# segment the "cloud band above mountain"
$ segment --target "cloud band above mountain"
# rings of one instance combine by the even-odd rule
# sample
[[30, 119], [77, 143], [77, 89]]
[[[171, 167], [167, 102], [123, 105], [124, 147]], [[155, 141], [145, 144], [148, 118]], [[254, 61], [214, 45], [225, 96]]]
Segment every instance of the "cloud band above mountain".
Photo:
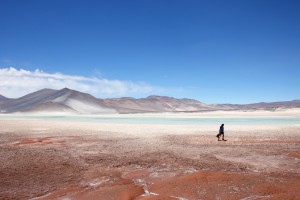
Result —
[[66, 87], [89, 93], [97, 97], [106, 97], [129, 96], [137, 96], [162, 93], [161, 92], [165, 89], [161, 88], [152, 86], [146, 83], [140, 82], [136, 82], [115, 80], [111, 80], [100, 78], [67, 75], [59, 73], [54, 73], [52, 74], [44, 72], [38, 69], [31, 71], [26, 70], [22, 69], [16, 69], [11, 67], [9, 68], [0, 68], [0, 94], [10, 98], [19, 97], [24, 95], [44, 88], [59, 89]]

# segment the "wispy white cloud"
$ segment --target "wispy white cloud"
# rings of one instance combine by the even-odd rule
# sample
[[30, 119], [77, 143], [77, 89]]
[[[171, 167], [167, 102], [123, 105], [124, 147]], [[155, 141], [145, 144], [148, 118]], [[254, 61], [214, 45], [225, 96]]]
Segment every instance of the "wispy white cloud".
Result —
[[0, 68], [0, 94], [10, 98], [19, 97], [32, 92], [42, 89], [46, 88], [57, 89], [61, 89], [65, 87], [83, 92], [89, 93], [97, 97], [107, 97], [130, 96], [143, 96], [151, 94], [158, 94], [163, 92], [166, 90], [164, 88], [156, 87], [146, 83], [140, 82], [136, 82], [116, 80], [110, 80], [102, 78], [98, 78], [81, 76], [75, 76], [58, 73], [47, 73], [37, 69], [33, 71], [30, 71], [22, 69], [16, 69], [11, 67], [9, 68]]

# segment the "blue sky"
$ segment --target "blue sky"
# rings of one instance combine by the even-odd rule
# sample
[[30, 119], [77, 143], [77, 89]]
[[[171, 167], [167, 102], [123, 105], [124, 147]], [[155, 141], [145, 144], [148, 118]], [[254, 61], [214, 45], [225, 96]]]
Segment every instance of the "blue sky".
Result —
[[[180, 98], [184, 97], [197, 99], [206, 103], [244, 103], [300, 99], [300, 1], [284, 0], [240, 0], [236, 1], [180, 0], [125, 0], [95, 1], [55, 0], [31, 1], [0, 0], [0, 69], [0, 94], [17, 97], [41, 87], [58, 88], [63, 85], [88, 92], [99, 97], [114, 97], [123, 96], [144, 97], [151, 94], [166, 95]], [[81, 77], [79, 82], [74, 81], [74, 77]], [[37, 80], [41, 81], [38, 86], [34, 84]], [[43, 73], [35, 73], [38, 68]], [[46, 80], [40, 80], [42, 76]]]

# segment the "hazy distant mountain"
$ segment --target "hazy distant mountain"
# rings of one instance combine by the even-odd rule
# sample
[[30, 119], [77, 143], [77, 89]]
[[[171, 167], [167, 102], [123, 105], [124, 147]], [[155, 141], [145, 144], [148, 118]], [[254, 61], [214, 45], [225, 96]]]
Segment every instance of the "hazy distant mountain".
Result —
[[259, 109], [266, 110], [272, 110], [278, 108], [285, 108], [300, 107], [300, 100], [267, 103], [263, 102], [259, 103], [241, 105], [237, 104], [206, 104], [196, 100], [184, 98], [180, 99], [164, 96], [151, 96], [144, 98], [137, 99], [128, 97], [116, 98], [98, 99], [89, 94], [80, 92], [66, 88], [59, 90], [45, 89], [37, 91], [16, 99], [10, 99], [0, 95], [0, 112], [3, 113], [28, 112], [58, 112], [80, 114], [93, 114], [116, 113], [134, 113], [157, 112], [195, 112], [221, 110], [255, 110]]
[[65, 88], [61, 90], [44, 89], [24, 96], [20, 98], [15, 99], [11, 99], [0, 105], [0, 109], [2, 113], [27, 112], [47, 112], [51, 111], [58, 112], [67, 112], [83, 114], [90, 114], [113, 113], [117, 112], [113, 109], [108, 108], [103, 104], [96, 98], [88, 94]]
[[5, 97], [1, 95], [0, 95], [0, 101], [6, 100], [9, 99]]
[[293, 100], [291, 101], [273, 102], [264, 102], [249, 104], [219, 104], [218, 106], [231, 108], [232, 109], [244, 109], [242, 110], [249, 109], [256, 109], [269, 110], [279, 108], [287, 108], [300, 107], [300, 100]]
[[120, 98], [103, 99], [107, 106], [116, 109], [120, 113], [126, 113], [131, 112], [129, 113], [148, 112], [177, 112], [198, 111], [202, 111], [215, 110], [215, 107], [203, 103], [196, 100], [190, 99], [178, 99], [170, 97], [162, 96], [150, 96], [146, 98], [136, 99], [128, 97]]

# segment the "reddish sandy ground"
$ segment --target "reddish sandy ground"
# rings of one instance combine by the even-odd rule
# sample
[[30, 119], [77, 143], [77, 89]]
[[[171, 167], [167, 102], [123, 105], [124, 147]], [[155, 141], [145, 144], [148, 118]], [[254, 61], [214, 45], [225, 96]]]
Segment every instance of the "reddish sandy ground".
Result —
[[131, 199], [142, 200], [159, 200], [178, 199], [182, 200], [211, 199], [240, 199], [244, 200], [265, 199], [300, 199], [300, 127], [296, 126], [259, 127], [253, 126], [226, 126], [227, 142], [218, 142], [215, 136], [216, 126], [175, 126], [97, 124], [93, 123], [40, 121], [0, 120], [0, 199], [39, 199], [43, 200], [56, 199], [80, 199], [127, 200]]

